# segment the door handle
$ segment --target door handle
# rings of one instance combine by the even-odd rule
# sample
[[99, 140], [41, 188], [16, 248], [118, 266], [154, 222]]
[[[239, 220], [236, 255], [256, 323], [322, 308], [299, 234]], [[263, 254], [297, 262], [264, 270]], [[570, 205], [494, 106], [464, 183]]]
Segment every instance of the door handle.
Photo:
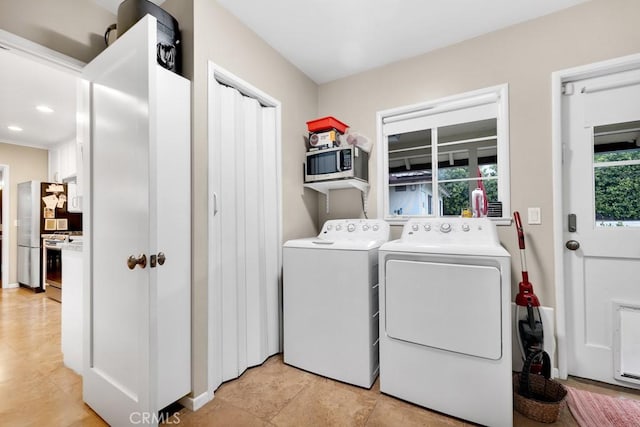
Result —
[[579, 242], [575, 240], [568, 240], [565, 245], [567, 249], [574, 251], [578, 249], [580, 246]]
[[165, 261], [166, 261], [166, 257], [164, 253], [163, 252], [159, 252], [157, 255], [157, 261], [159, 265], [164, 265]]
[[141, 254], [137, 259], [134, 255], [129, 256], [127, 260], [127, 265], [130, 270], [133, 270], [138, 264], [143, 270], [146, 266], [147, 262], [147, 258], [145, 254]]

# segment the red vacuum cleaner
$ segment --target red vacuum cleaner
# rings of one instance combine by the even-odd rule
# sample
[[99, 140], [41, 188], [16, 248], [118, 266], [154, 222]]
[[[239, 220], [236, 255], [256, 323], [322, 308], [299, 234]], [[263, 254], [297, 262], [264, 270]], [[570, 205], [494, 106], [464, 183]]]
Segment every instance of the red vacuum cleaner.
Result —
[[[516, 328], [519, 345], [524, 362], [529, 355], [543, 349], [543, 326], [539, 309], [540, 303], [538, 298], [533, 291], [533, 286], [529, 281], [526, 263], [525, 246], [525, 237], [519, 212], [515, 211], [514, 217], [518, 238], [522, 271], [522, 280], [519, 284], [519, 291], [515, 298], [516, 308]], [[542, 360], [533, 362], [532, 371], [535, 373], [538, 369], [542, 370]]]

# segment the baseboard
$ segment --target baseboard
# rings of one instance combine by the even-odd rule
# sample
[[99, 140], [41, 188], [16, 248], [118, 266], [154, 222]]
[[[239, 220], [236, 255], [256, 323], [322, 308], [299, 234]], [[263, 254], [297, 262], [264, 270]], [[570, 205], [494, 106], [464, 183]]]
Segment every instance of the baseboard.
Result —
[[179, 403], [186, 408], [194, 412], [201, 408], [206, 404], [213, 399], [213, 393], [205, 392], [196, 397], [187, 396], [179, 400]]
[[17, 283], [10, 283], [6, 285], [3, 285], [2, 287], [3, 289], [18, 288], [19, 286], [19, 284]]

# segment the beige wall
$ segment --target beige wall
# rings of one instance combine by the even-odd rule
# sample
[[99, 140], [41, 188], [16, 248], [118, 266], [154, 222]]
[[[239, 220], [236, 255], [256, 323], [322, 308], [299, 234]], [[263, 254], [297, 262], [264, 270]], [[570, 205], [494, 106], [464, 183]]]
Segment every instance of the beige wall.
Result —
[[17, 35], [87, 63], [105, 48], [103, 36], [106, 29], [109, 25], [116, 22], [116, 17], [90, 0], [0, 0], [0, 28]]
[[8, 285], [17, 283], [17, 229], [14, 224], [17, 219], [17, 184], [23, 182], [33, 180], [46, 181], [48, 172], [48, 151], [41, 149], [25, 147], [0, 142], [0, 166], [8, 166], [8, 172], [5, 167], [3, 178], [3, 182], [4, 192], [8, 187], [10, 195], [9, 206], [3, 206], [3, 209], [9, 209], [9, 221], [3, 225], [3, 238], [9, 237], [9, 269], [8, 284], [3, 283], [4, 288]]
[[[560, 12], [483, 36], [424, 55], [319, 86], [319, 115], [333, 115], [351, 125], [353, 129], [376, 140], [376, 111], [425, 101], [503, 83], [509, 83], [510, 103], [510, 135], [511, 209], [520, 211], [526, 219], [527, 207], [541, 207], [542, 225], [525, 225], [530, 278], [544, 305], [555, 306], [554, 267], [553, 251], [551, 147], [551, 73], [558, 70], [640, 52], [640, 33], [638, 29], [640, 2], [636, 0], [595, 0]], [[360, 202], [354, 196], [356, 190], [342, 190], [332, 193], [330, 216], [325, 215], [323, 206], [319, 206], [319, 219], [361, 216]], [[520, 266], [514, 227], [499, 227], [500, 239], [512, 254], [513, 292], [520, 278]], [[369, 164], [372, 187], [369, 202], [370, 218], [376, 215], [377, 191], [376, 183], [378, 154], [375, 150]]]
[[169, 0], [162, 6], [179, 20], [183, 33], [185, 61], [185, 75], [192, 79], [193, 103], [193, 127], [192, 144], [193, 248], [193, 393], [196, 397], [207, 390], [207, 370], [208, 318], [213, 313], [208, 312], [207, 274], [209, 259], [207, 248], [207, 201], [209, 196], [207, 182], [207, 110], [207, 69], [209, 60], [234, 74], [282, 103], [282, 182], [283, 240], [310, 235], [316, 233], [317, 215], [317, 196], [310, 190], [304, 191], [302, 185], [302, 164], [305, 148], [302, 138], [305, 130], [305, 122], [316, 115], [317, 103], [317, 85], [292, 65], [234, 17], [212, 0]]

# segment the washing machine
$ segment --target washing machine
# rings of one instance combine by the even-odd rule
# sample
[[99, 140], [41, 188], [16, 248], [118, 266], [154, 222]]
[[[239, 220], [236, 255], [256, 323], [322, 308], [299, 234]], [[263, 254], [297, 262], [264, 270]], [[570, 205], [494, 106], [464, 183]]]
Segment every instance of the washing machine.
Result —
[[380, 288], [380, 391], [430, 409], [487, 426], [512, 426], [512, 373], [510, 255], [500, 244], [495, 225], [487, 218], [432, 218], [407, 221], [400, 239], [386, 243], [379, 250]]
[[317, 237], [287, 241], [283, 247], [283, 296], [284, 362], [307, 371], [357, 386], [370, 388], [378, 375], [378, 327], [379, 323], [378, 296], [378, 248], [389, 239], [390, 229], [388, 224], [381, 220], [328, 220]]

